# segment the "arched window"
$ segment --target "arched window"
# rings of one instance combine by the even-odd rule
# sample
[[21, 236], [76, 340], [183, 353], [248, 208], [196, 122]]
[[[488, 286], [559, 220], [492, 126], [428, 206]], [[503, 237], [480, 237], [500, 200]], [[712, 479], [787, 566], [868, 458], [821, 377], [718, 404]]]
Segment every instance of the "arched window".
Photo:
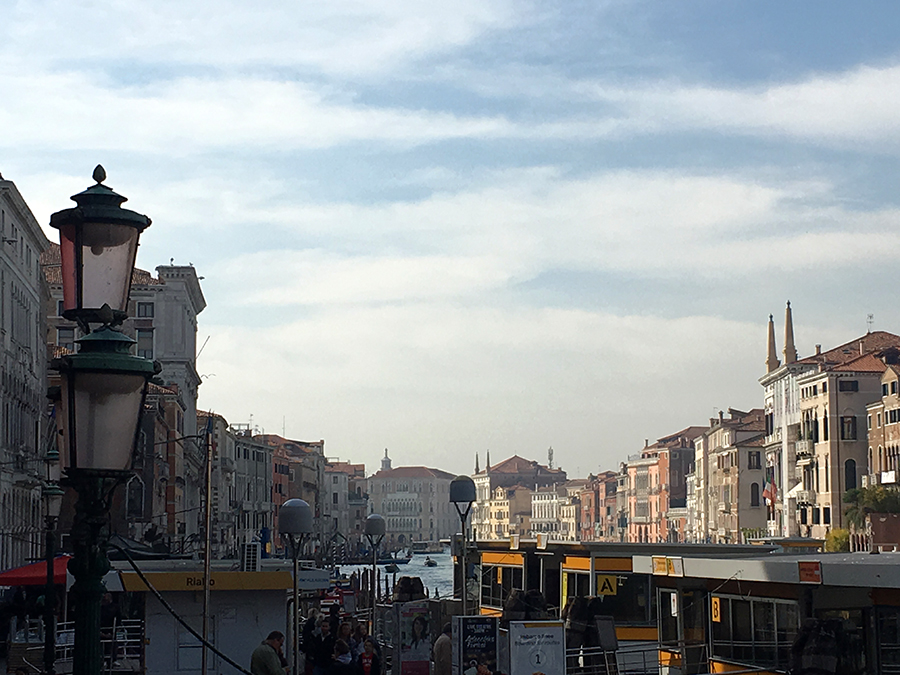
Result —
[[857, 487], [856, 464], [855, 460], [849, 458], [845, 463], [845, 490], [855, 489]]
[[750, 485], [750, 503], [751, 507], [760, 507], [760, 491], [759, 484], [755, 482]]

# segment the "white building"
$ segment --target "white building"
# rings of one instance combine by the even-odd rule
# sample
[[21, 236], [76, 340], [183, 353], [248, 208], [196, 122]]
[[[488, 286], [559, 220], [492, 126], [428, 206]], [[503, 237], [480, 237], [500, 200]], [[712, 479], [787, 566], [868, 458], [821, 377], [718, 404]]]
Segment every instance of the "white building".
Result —
[[47, 292], [40, 265], [40, 255], [50, 244], [14, 183], [0, 177], [0, 349], [1, 378], [0, 383], [0, 570], [18, 566], [42, 555], [42, 534], [43, 526], [40, 481], [43, 465], [41, 459], [47, 444], [47, 406], [46, 391], [47, 353], [44, 341], [45, 329], [44, 309]]
[[449, 538], [458, 531], [458, 515], [449, 500], [449, 485], [455, 476], [442, 470], [419, 466], [392, 468], [388, 457], [382, 464], [382, 469], [369, 478], [369, 503], [372, 512], [382, 515], [386, 522], [386, 532], [385, 543], [389, 549], [403, 547], [414, 541], [436, 541]]

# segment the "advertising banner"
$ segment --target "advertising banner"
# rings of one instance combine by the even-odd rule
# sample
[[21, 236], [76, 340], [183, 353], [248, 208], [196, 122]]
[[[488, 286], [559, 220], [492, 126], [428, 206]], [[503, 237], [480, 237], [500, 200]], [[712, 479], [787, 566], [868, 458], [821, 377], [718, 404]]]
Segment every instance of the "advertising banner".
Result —
[[398, 675], [429, 675], [432, 641], [429, 611], [427, 601], [415, 601], [404, 603], [396, 603], [398, 628], [397, 632], [399, 665]]
[[509, 630], [510, 650], [510, 675], [556, 675], [566, 672], [564, 623], [560, 622], [510, 622]]
[[491, 675], [497, 671], [499, 622], [497, 617], [479, 616], [453, 616], [453, 675]]

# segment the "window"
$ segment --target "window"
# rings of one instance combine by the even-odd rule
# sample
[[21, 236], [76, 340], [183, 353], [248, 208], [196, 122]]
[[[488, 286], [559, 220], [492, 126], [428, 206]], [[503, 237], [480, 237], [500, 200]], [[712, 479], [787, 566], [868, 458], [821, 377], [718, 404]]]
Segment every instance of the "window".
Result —
[[838, 390], [841, 392], [859, 392], [859, 384], [857, 380], [839, 380], [838, 384], [839, 384]]
[[811, 509], [812, 513], [812, 524], [817, 525], [820, 523], [820, 512], [817, 506]]
[[150, 302], [137, 302], [137, 318], [154, 318], [154, 303]]
[[845, 463], [845, 490], [855, 489], [857, 487], [856, 464], [855, 460], [849, 458]]
[[823, 382], [822, 385], [822, 392], [823, 394], [827, 393], [827, 382]]
[[857, 431], [856, 416], [843, 416], [840, 418], [841, 426], [841, 440], [857, 440]]
[[750, 451], [748, 454], [748, 469], [761, 469], [761, 451]]
[[867, 430], [871, 430], [872, 426], [872, 417], [869, 413], [869, 415], [867, 415]]
[[876, 414], [876, 425], [879, 429], [882, 425], [882, 415], [880, 412]]
[[883, 397], [888, 395], [889, 391], [888, 387], [888, 383], [882, 383], [882, 395]]
[[898, 393], [898, 382], [895, 380], [890, 383], [890, 392], [893, 396], [894, 395]]
[[750, 487], [750, 503], [751, 507], [760, 507], [760, 493], [759, 484], [754, 482]]
[[338, 504], [338, 495], [337, 493], [333, 493], [333, 504], [336, 505]]
[[154, 334], [153, 330], [144, 330], [136, 330], [137, 344], [137, 355], [143, 358], [152, 359], [154, 356]]
[[75, 328], [57, 328], [57, 345], [70, 351], [75, 351]]
[[830, 507], [823, 507], [822, 511], [823, 513], [823, 524], [827, 525], [831, 523], [831, 511]]
[[64, 308], [64, 303], [62, 300], [58, 300], [60, 301], [57, 301], [57, 316], [63, 316]]

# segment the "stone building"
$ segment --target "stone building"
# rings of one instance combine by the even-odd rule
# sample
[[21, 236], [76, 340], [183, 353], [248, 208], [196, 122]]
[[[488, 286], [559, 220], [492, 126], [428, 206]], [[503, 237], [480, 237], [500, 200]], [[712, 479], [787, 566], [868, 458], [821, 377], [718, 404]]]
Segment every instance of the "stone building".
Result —
[[0, 570], [21, 565], [43, 554], [43, 526], [40, 484], [43, 466], [41, 459], [48, 445], [47, 401], [46, 397], [47, 355], [44, 339], [46, 321], [43, 310], [49, 294], [40, 267], [40, 255], [51, 245], [14, 183], [0, 177], [0, 339], [2, 380], [0, 384]]
[[370, 510], [385, 517], [387, 531], [385, 542], [389, 549], [403, 547], [415, 541], [437, 541], [450, 538], [458, 529], [458, 517], [449, 499], [449, 485], [455, 476], [442, 470], [419, 466], [412, 466], [392, 468], [388, 459], [386, 466], [370, 477], [368, 490]]
[[[872, 332], [827, 351], [817, 345], [814, 355], [799, 360], [795, 346], [791, 306], [788, 302], [785, 317], [784, 363], [778, 360], [773, 317], [769, 316], [766, 373], [759, 379], [764, 391], [764, 408], [766, 416], [765, 450], [767, 471], [772, 478], [775, 497], [768, 513], [767, 529], [770, 536], [798, 536], [807, 532], [826, 531], [823, 508], [827, 505], [829, 521], [833, 521], [840, 491], [830, 488], [835, 470], [844, 473], [846, 459], [854, 459], [859, 473], [860, 460], [866, 458], [866, 441], [860, 442], [860, 421], [865, 415], [865, 406], [877, 399], [877, 392], [852, 391], [853, 384], [844, 384], [845, 390], [834, 391], [832, 379], [857, 380], [857, 387], [864, 381], [867, 388], [873, 377], [880, 378], [883, 371], [856, 376], [850, 371], [834, 371], [868, 354], [876, 354], [890, 348], [900, 347], [900, 336], [881, 331]], [[818, 476], [820, 490], [824, 480], [825, 465], [829, 471], [827, 503], [809, 501], [819, 495], [814, 486]], [[840, 460], [836, 445], [845, 441], [853, 454]], [[824, 380], [828, 391], [822, 392], [820, 380]], [[801, 379], [806, 394], [801, 398]], [[834, 370], [833, 375], [820, 376]], [[818, 435], [810, 439], [810, 432]], [[817, 517], [820, 523], [811, 523]]]
[[[473, 507], [473, 514], [471, 518], [471, 526], [475, 537], [479, 539], [490, 539], [491, 519], [490, 521], [490, 502], [496, 488], [503, 487], [525, 486], [537, 494], [540, 490], [566, 481], [566, 473], [559, 469], [550, 468], [532, 460], [528, 460], [516, 455], [505, 460], [492, 467], [488, 452], [485, 470], [476, 470], [473, 478], [476, 488], [476, 503]], [[532, 512], [531, 530], [535, 530], [534, 517]]]

